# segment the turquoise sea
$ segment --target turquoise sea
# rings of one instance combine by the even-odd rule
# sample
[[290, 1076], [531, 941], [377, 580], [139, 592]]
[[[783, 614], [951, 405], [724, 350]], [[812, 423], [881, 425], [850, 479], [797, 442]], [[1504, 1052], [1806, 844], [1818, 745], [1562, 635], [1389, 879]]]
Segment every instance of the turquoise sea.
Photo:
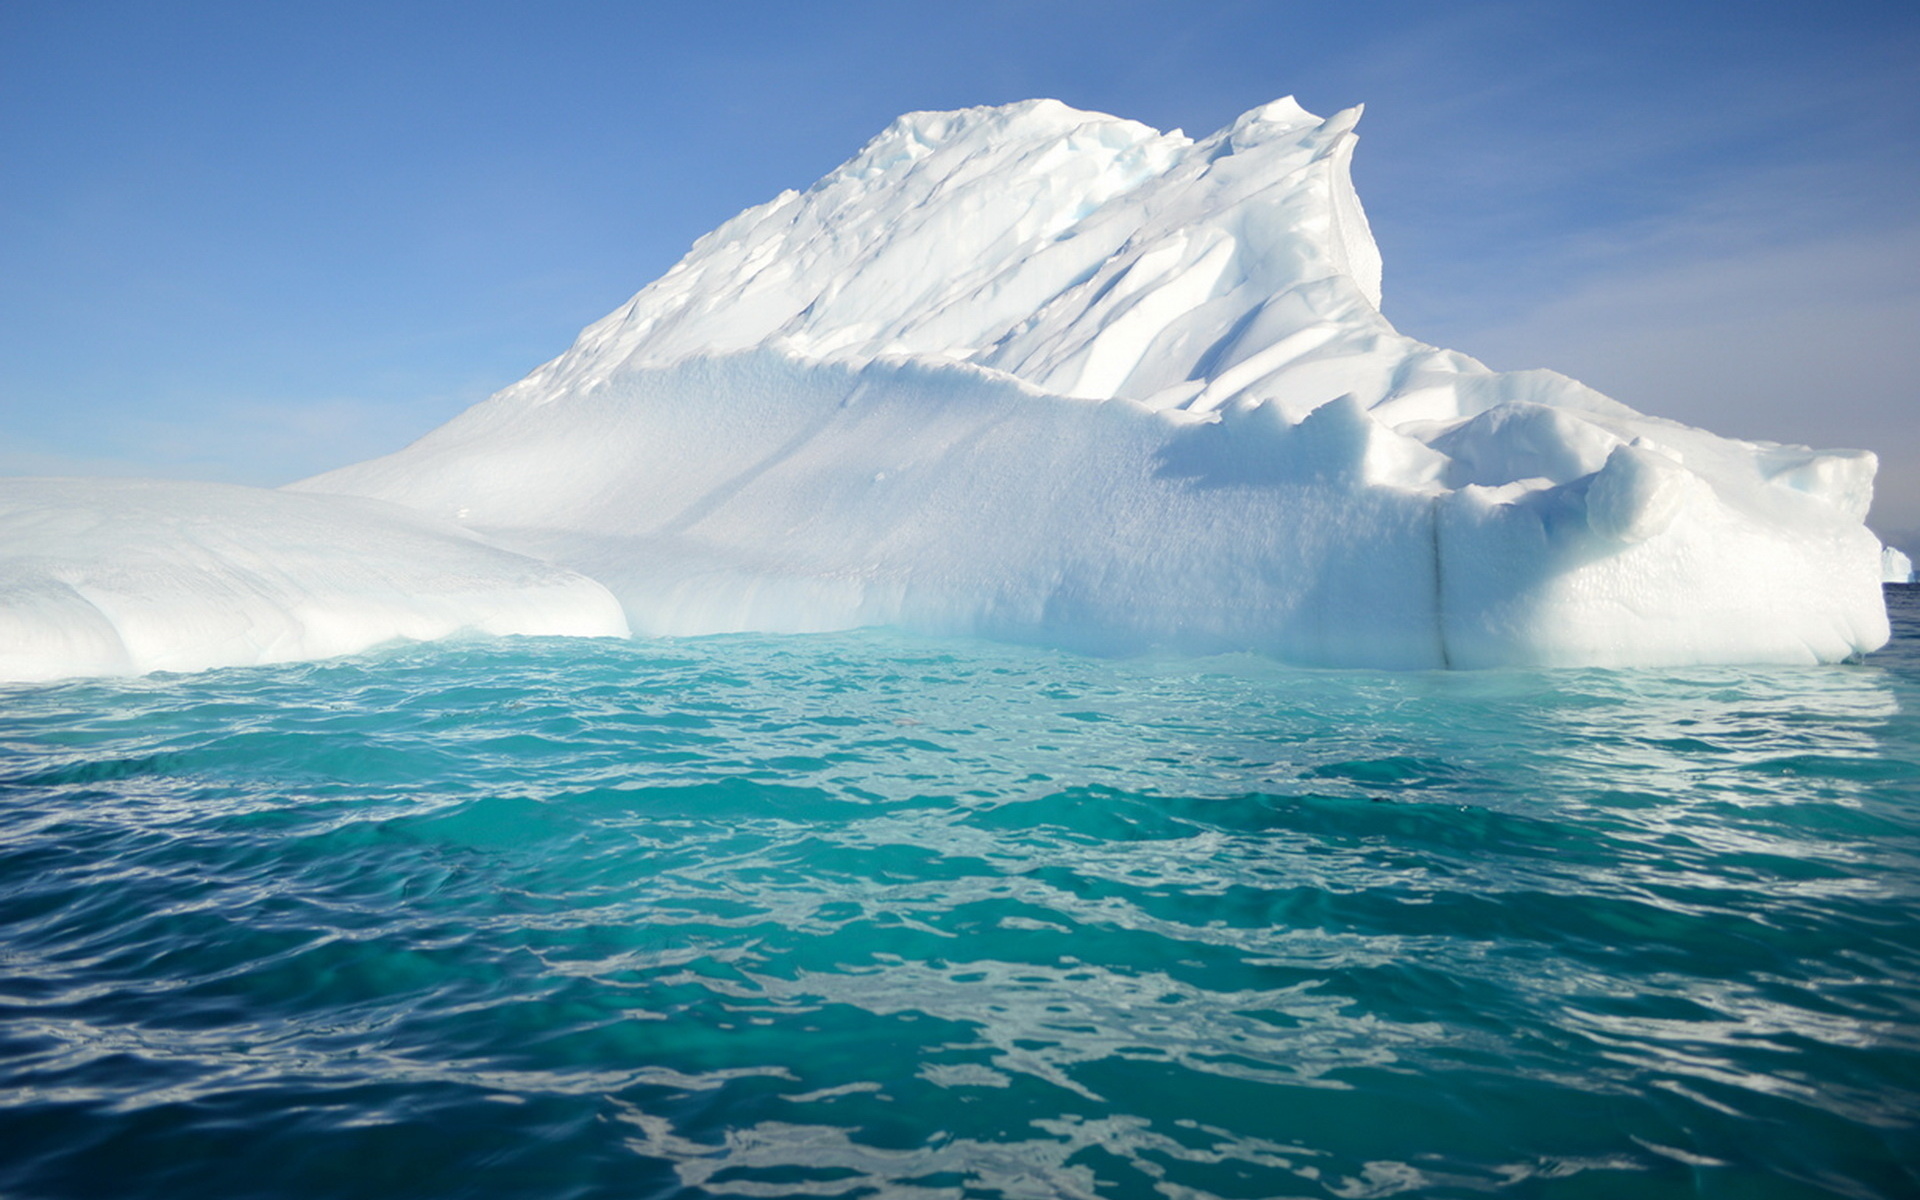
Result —
[[1864, 664], [1828, 668], [1386, 674], [1287, 669], [1254, 659], [1122, 661], [880, 633], [648, 642], [482, 641], [400, 648], [317, 664], [0, 689], [0, 1197], [428, 1197], [1896, 1197], [1920, 1195], [1920, 594], [1890, 587], [1898, 638]]

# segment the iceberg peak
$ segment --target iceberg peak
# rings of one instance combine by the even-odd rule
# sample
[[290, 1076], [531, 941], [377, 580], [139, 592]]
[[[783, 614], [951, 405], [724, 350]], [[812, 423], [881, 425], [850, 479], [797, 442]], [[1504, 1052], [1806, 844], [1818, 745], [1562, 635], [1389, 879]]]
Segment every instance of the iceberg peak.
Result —
[[1320, 128], [1344, 119], [1345, 123], [1339, 132], [1347, 131], [1357, 121], [1360, 111], [1358, 107], [1346, 110], [1325, 121], [1304, 109], [1293, 96], [1287, 96], [1246, 111], [1223, 131], [1225, 139], [1235, 151], [1251, 148], [1273, 138], [1296, 134], [1306, 130]]
[[[768, 347], [822, 361], [867, 361], [890, 354], [920, 355], [990, 367], [1051, 391], [1087, 398], [1163, 402], [1169, 389], [1196, 381], [1214, 406], [1228, 398], [1216, 384], [1219, 373], [1237, 370], [1235, 396], [1266, 377], [1243, 366], [1309, 323], [1340, 323], [1349, 307], [1379, 307], [1379, 255], [1347, 173], [1356, 108], [1324, 122], [1288, 98], [1253, 110], [1204, 142], [1049, 100], [905, 115], [815, 185], [741, 214], [698, 242], [683, 260], [540, 372], [526, 399], [546, 404], [597, 384], [624, 366], [665, 366], [698, 355]], [[1230, 161], [1216, 153], [1232, 140]]]

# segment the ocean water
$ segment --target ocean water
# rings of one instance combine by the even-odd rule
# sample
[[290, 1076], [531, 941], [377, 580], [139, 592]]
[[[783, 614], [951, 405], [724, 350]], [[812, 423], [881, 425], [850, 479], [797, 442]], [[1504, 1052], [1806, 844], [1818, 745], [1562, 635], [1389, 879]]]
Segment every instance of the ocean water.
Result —
[[645, 642], [482, 641], [395, 649], [326, 663], [0, 690], [0, 1197], [48, 1197], [1684, 1197], [1912, 1196], [1920, 1193], [1920, 611], [1914, 589], [1890, 589], [1898, 640], [1865, 664], [1828, 668], [1383, 674], [1294, 670], [1250, 660], [1124, 661], [880, 634]]

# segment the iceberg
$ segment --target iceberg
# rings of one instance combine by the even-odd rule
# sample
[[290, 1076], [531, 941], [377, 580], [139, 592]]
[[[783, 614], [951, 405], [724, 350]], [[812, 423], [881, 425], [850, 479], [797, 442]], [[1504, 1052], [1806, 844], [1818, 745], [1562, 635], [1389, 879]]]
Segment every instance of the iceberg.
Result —
[[1911, 558], [1897, 547], [1885, 546], [1882, 550], [1882, 583], [1907, 584], [1915, 581], [1915, 569]]
[[1045, 100], [902, 117], [806, 192], [789, 191], [726, 222], [559, 357], [399, 452], [271, 491], [209, 485], [15, 479], [0, 485], [0, 679], [172, 669], [316, 657], [457, 631], [593, 635], [827, 631], [879, 624], [1112, 653], [1252, 651], [1299, 664], [1401, 668], [1836, 662], [1887, 639], [1879, 541], [1866, 528], [1874, 455], [1734, 440], [1640, 413], [1552, 370], [1502, 371], [1400, 334], [1381, 313], [1381, 260], [1349, 175], [1359, 108], [1322, 119], [1283, 98], [1200, 140]]
[[1398, 333], [1381, 313], [1381, 260], [1348, 174], [1359, 108], [1321, 119], [1284, 98], [1200, 140], [1048, 101], [904, 116], [806, 192], [789, 191], [728, 221], [556, 359], [398, 453], [303, 481], [298, 490], [381, 498], [478, 529], [498, 543], [601, 581], [642, 635], [809, 631], [888, 625], [1114, 652], [1250, 650], [1302, 664], [1407, 668], [1838, 661], [1885, 643], [1878, 540], [1864, 526], [1876, 464], [1873, 454], [1737, 441], [1640, 413], [1551, 370], [1501, 372]]

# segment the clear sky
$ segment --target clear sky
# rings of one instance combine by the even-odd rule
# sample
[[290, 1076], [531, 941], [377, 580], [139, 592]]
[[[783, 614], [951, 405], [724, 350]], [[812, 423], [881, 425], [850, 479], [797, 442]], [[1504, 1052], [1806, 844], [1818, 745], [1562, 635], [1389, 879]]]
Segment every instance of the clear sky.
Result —
[[743, 207], [818, 178], [901, 112], [1046, 97], [1200, 135], [1283, 93], [1322, 114], [1365, 101], [1355, 176], [1386, 260], [1386, 312], [1404, 331], [1505, 367], [1553, 366], [1643, 409], [1739, 436], [1875, 449], [1884, 459], [1874, 526], [1916, 551], [1920, 539], [1920, 5], [1913, 0], [1309, 3], [1276, 0], [736, 3], [432, 0], [227, 3], [0, 0], [0, 473], [132, 473], [274, 484], [396, 448], [565, 348], [575, 333], [667, 268], [696, 237]]

